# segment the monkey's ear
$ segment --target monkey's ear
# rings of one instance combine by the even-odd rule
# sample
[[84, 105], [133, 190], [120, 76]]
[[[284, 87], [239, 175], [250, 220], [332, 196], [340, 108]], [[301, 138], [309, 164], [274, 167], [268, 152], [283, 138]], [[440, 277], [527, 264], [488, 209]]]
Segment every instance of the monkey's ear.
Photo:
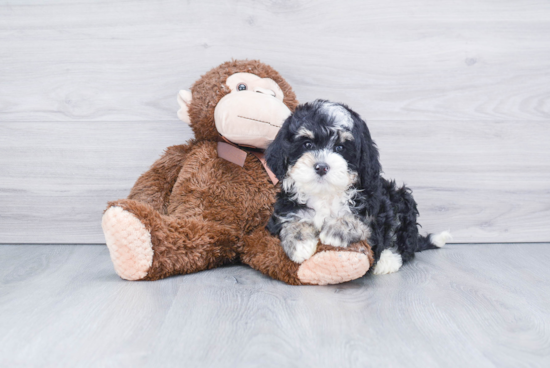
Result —
[[186, 90], [180, 90], [177, 97], [178, 105], [179, 103], [180, 108], [177, 113], [179, 119], [188, 124], [190, 124], [190, 118], [188, 112], [188, 108], [192, 100], [192, 95], [190, 91]]

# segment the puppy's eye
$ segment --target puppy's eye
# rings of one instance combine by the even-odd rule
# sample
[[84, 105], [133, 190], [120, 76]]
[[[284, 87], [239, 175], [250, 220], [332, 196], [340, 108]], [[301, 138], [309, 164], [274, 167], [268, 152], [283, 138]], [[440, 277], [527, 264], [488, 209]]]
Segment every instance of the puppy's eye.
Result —
[[247, 90], [247, 85], [243, 83], [241, 83], [237, 85], [237, 91], [242, 91]]
[[342, 145], [338, 145], [334, 147], [335, 152], [342, 152], [344, 148]]
[[313, 149], [314, 147], [313, 143], [312, 143], [308, 141], [304, 143], [304, 147], [307, 149]]

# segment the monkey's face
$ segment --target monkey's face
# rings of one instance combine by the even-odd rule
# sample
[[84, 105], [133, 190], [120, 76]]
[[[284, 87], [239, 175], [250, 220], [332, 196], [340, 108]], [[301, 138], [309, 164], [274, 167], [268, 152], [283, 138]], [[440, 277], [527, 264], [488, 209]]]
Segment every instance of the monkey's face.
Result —
[[278, 84], [270, 78], [261, 78], [254, 74], [248, 73], [236, 73], [227, 78], [226, 83], [231, 92], [221, 99], [216, 106], [214, 116], [216, 128], [220, 134], [233, 143], [265, 149], [274, 139], [286, 118], [292, 113], [283, 102], [284, 94]]
[[257, 60], [233, 60], [224, 63], [210, 70], [194, 83], [190, 91], [184, 90], [179, 91], [177, 100], [180, 107], [178, 111], [178, 117], [183, 121], [191, 126], [196, 140], [218, 141], [221, 135], [227, 140], [238, 144], [264, 149], [275, 137], [279, 129], [284, 121], [298, 104], [296, 97], [289, 84], [273, 68]]

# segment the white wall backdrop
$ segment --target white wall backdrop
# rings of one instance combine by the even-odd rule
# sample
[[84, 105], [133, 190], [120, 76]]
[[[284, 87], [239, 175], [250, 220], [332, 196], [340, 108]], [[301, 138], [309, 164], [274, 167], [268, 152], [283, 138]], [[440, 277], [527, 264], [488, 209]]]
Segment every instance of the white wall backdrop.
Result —
[[207, 70], [231, 58], [259, 59], [275, 67], [292, 84], [301, 102], [322, 98], [347, 103], [365, 118], [380, 149], [385, 174], [412, 187], [418, 202], [424, 231], [452, 230], [456, 242], [550, 242], [550, 2], [542, 0], [417, 0], [355, 0], [99, 1], [19, 1], [0, 1], [0, 243], [104, 243], [99, 221], [107, 201], [127, 196], [134, 181], [170, 145], [183, 143], [193, 134], [176, 116], [176, 92], [189, 86]]

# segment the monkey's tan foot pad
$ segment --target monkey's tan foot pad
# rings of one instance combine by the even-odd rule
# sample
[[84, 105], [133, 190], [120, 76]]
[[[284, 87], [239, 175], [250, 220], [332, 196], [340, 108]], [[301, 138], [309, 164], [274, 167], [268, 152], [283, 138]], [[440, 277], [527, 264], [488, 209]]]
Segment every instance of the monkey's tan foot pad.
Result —
[[370, 264], [368, 257], [364, 253], [354, 252], [323, 251], [316, 254], [309, 259], [302, 263], [298, 270], [298, 277], [301, 282], [305, 284], [321, 285], [336, 284], [354, 280], [361, 277], [368, 271]]
[[116, 273], [122, 278], [128, 280], [139, 280], [144, 278], [152, 265], [153, 257], [153, 251], [150, 233], [140, 221], [131, 213], [119, 207], [110, 207], [104, 214], [102, 220], [102, 226], [110, 254]]

